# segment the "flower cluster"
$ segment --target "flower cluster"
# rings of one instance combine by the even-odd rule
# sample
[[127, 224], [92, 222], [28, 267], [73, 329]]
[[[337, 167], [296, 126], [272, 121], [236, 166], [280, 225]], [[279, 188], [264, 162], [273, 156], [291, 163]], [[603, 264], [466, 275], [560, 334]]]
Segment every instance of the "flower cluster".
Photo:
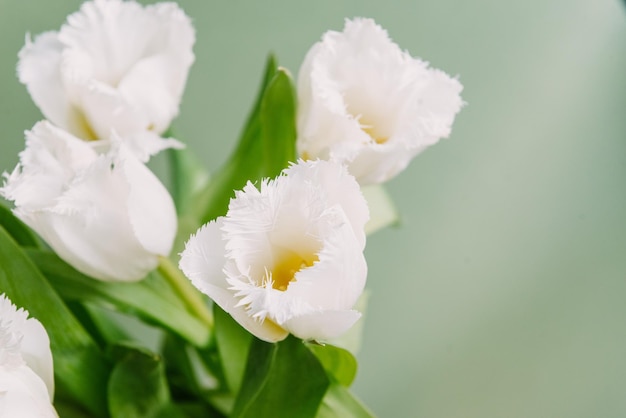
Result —
[[[210, 366], [225, 348], [207, 345], [214, 321], [200, 292], [206, 295], [251, 334], [264, 342], [289, 345], [289, 334], [305, 341], [329, 341], [347, 332], [362, 315], [354, 308], [364, 289], [368, 271], [364, 253], [370, 209], [361, 187], [384, 183], [402, 171], [416, 154], [450, 134], [452, 122], [463, 105], [460, 82], [401, 50], [372, 19], [347, 20], [343, 32], [328, 31], [309, 51], [299, 71], [296, 90], [288, 74], [270, 66], [260, 97], [262, 118], [253, 113], [250, 124], [288, 124], [280, 139], [262, 136], [273, 129], [247, 129], [237, 153], [202, 191], [185, 194], [195, 211], [184, 211], [145, 163], [159, 151], [183, 153], [181, 141], [163, 137], [177, 114], [193, 55], [195, 33], [188, 16], [173, 2], [144, 6], [132, 0], [91, 0], [70, 16], [58, 32], [46, 32], [27, 42], [19, 54], [18, 75], [45, 118], [26, 133], [25, 150], [20, 153], [18, 166], [5, 176], [0, 195], [15, 204], [13, 214], [43, 239], [47, 245], [22, 251], [24, 272], [35, 269], [33, 284], [45, 276], [53, 291], [42, 290], [53, 303], [71, 302], [73, 316], [67, 313], [85, 340], [76, 345], [55, 330], [50, 337], [71, 352], [91, 347], [82, 360], [98, 356], [86, 330], [94, 330], [94, 340], [140, 357], [146, 352], [111, 340], [122, 332], [111, 332], [114, 323], [91, 305], [133, 313], [186, 340], [182, 353], [194, 349]], [[2, 296], [0, 300], [0, 416], [54, 416], [52, 362], [48, 338], [41, 324]], [[125, 385], [130, 386], [138, 364], [120, 356], [97, 363], [106, 377], [110, 362], [118, 362], [107, 384], [112, 410], [124, 404], [113, 416], [166, 415], [174, 409], [167, 387], [158, 390], [160, 404], [141, 402], [126, 404]], [[244, 367], [224, 358], [213, 375], [232, 391], [235, 412], [241, 403], [263, 399], [265, 387], [249, 389], [249, 399], [237, 391]], [[241, 158], [264, 141], [268, 150], [277, 145], [293, 150], [273, 173], [260, 158]], [[187, 241], [179, 261], [180, 272], [169, 260], [173, 249], [182, 239]], [[224, 196], [231, 199], [208, 224], [205, 218]], [[198, 381], [178, 391], [213, 393]], [[202, 400], [228, 416], [232, 409], [208, 397]], [[99, 396], [90, 391], [91, 399], [78, 399], [91, 412], [98, 408], [89, 402]], [[71, 383], [69, 397], [91, 390]], [[279, 94], [286, 107], [274, 107], [269, 98]], [[325, 386], [345, 379], [323, 375]], [[317, 362], [317, 373], [329, 355], [347, 355], [337, 350]], [[179, 229], [178, 215], [193, 226]], [[217, 344], [233, 349], [220, 333]], [[143, 361], [158, 362], [158, 356], [147, 355]], [[157, 384], [167, 381], [162, 368]], [[282, 90], [272, 90], [282, 78]], [[20, 279], [7, 276], [12, 284]]]

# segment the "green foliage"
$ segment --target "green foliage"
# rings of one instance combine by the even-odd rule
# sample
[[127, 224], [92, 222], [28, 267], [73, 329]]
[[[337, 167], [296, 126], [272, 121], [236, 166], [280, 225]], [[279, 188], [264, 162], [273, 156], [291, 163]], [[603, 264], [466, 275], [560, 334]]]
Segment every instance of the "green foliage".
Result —
[[261, 126], [261, 140], [263, 147], [262, 160], [265, 164], [261, 173], [263, 177], [275, 178], [288, 164], [295, 161], [296, 151], [295, 147], [296, 133], [296, 97], [291, 77], [285, 68], [279, 67], [266, 89], [262, 97], [259, 115]]
[[59, 296], [24, 252], [9, 235], [4, 228], [0, 226], [0, 292], [5, 293], [16, 306], [26, 308], [32, 317], [37, 318], [43, 325], [49, 335], [53, 354], [57, 392], [60, 397], [69, 398], [78, 404], [82, 405], [96, 417], [107, 417], [106, 390], [106, 381], [108, 377], [110, 366], [93, 340], [67, 308]]
[[289, 335], [284, 341], [273, 344], [254, 339], [250, 351], [242, 387], [236, 399], [232, 418], [264, 418], [285, 417], [314, 418], [330, 382], [323, 368], [317, 359], [301, 340]]
[[208, 179], [208, 174], [188, 148], [183, 149], [167, 149], [167, 153], [169, 161], [171, 185], [171, 192], [179, 217], [189, 212], [191, 204], [196, 194], [206, 183]]
[[365, 227], [366, 234], [370, 235], [377, 231], [390, 226], [398, 225], [400, 221], [399, 215], [393, 201], [383, 185], [371, 185], [360, 188], [367, 202], [370, 213], [370, 218]]
[[278, 68], [274, 57], [270, 56], [267, 62], [259, 93], [236, 148], [224, 166], [212, 176], [211, 181], [198, 197], [195, 210], [196, 216], [202, 224], [225, 214], [230, 200], [234, 195], [234, 191], [240, 189], [249, 181], [254, 182], [264, 177], [275, 177], [289, 162], [295, 160], [295, 141], [296, 137], [295, 118], [295, 92], [290, 75], [283, 68]]
[[118, 359], [108, 382], [109, 406], [112, 418], [134, 418], [138, 417], [153, 418], [182, 418], [186, 416], [172, 402], [165, 377], [163, 361], [159, 356], [139, 347], [133, 347], [125, 345], [118, 345], [113, 348], [112, 355]]
[[357, 367], [357, 362], [354, 356], [346, 350], [336, 346], [307, 343], [307, 347], [313, 352], [331, 378], [336, 382], [344, 386], [349, 387], [356, 377]]
[[217, 345], [222, 367], [228, 387], [232, 393], [238, 393], [243, 379], [249, 349], [251, 345], [253, 336], [244, 329], [228, 314], [214, 303], [215, 334]]
[[315, 418], [374, 418], [374, 415], [345, 387], [337, 383], [333, 383], [329, 387], [317, 414]]
[[39, 240], [30, 228], [29, 228], [15, 216], [9, 208], [0, 203], [0, 225], [2, 225], [10, 236], [21, 246], [26, 247], [40, 247], [40, 242]]
[[123, 312], [134, 314], [151, 323], [157, 324], [180, 336], [195, 345], [202, 346], [207, 344], [211, 333], [204, 324], [188, 311], [180, 299], [176, 298], [170, 286], [156, 274], [152, 274], [140, 282], [125, 283], [107, 282], [99, 281], [84, 275], [70, 266], [53, 253], [46, 251], [33, 249], [28, 251], [29, 256], [46, 276], [57, 291], [66, 300], [74, 300], [108, 307], [112, 306]]

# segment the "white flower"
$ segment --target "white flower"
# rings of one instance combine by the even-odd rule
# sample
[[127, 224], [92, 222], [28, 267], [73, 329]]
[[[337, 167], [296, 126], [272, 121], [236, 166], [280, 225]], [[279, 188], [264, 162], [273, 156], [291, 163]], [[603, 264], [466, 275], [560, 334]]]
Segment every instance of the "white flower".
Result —
[[300, 69], [298, 80], [298, 150], [303, 159], [320, 158], [345, 163], [361, 185], [385, 182], [403, 170], [414, 156], [450, 133], [453, 120], [463, 103], [460, 94], [462, 87], [460, 83], [439, 70], [429, 68], [427, 63], [412, 57], [389, 38], [387, 32], [372, 20], [361, 18], [347, 21], [343, 32], [328, 31], [309, 51]]
[[22, 309], [17, 309], [5, 295], [1, 293], [0, 298], [0, 418], [31, 417], [58, 417], [51, 403], [54, 395], [53, 363], [48, 335], [40, 322], [33, 318], [28, 318], [28, 312]]
[[276, 180], [262, 180], [259, 190], [249, 182], [231, 201], [227, 215], [207, 224], [189, 239], [180, 261], [181, 269], [198, 289], [210, 297], [244, 327], [259, 338], [271, 342], [283, 339], [290, 333], [302, 339], [329, 339], [342, 334], [358, 320], [360, 313], [352, 309], [363, 290], [367, 273], [367, 267], [363, 254], [365, 243], [364, 225], [369, 216], [367, 206], [356, 181], [343, 166], [325, 161], [301, 162], [287, 169]]
[[59, 256], [80, 271], [98, 279], [116, 281], [139, 280], [156, 267], [159, 255], [166, 256], [171, 250], [177, 226], [175, 208], [168, 192], [150, 170], [126, 150], [121, 140], [105, 155], [99, 155], [94, 148], [94, 142], [85, 142], [45, 121], [35, 125], [32, 131], [26, 133], [26, 148], [20, 155], [20, 163], [10, 175], [5, 173], [6, 181], [0, 195], [15, 202], [14, 214], [41, 235]]
[[127, 140], [131, 149], [144, 161], [162, 149], [182, 146], [176, 140], [165, 140], [160, 137], [178, 113], [179, 105], [190, 67], [194, 59], [192, 49], [195, 39], [195, 33], [190, 20], [175, 3], [161, 3], [144, 7], [134, 1], [108, 0], [95, 0], [83, 4], [79, 11], [69, 16], [59, 32], [47, 32], [40, 35], [32, 42], [28, 39], [19, 56], [18, 73], [20, 81], [25, 84], [32, 98], [47, 119], [84, 140], [109, 139], [112, 129]]

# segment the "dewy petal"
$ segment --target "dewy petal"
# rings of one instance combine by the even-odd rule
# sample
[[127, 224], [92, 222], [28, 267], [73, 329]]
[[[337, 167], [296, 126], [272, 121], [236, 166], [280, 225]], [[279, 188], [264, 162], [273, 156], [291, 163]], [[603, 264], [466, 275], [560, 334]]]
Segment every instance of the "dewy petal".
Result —
[[259, 338], [269, 342], [275, 342], [283, 339], [287, 336], [288, 332], [269, 321], [261, 322], [251, 317], [243, 306], [237, 306], [238, 301], [234, 296], [226, 279], [226, 273], [224, 272], [225, 256], [224, 242], [222, 238], [222, 226], [223, 217], [204, 225], [195, 235], [191, 236], [186, 244], [185, 249], [181, 254], [180, 267], [184, 273], [199, 290], [208, 296], [224, 310], [230, 314], [240, 325]]
[[391, 41], [386, 31], [369, 19], [347, 20], [344, 32], [327, 32], [321, 41], [312, 47], [303, 63], [298, 76], [298, 150], [304, 158], [323, 158], [347, 164], [350, 171], [362, 185], [380, 183], [386, 181], [404, 169], [413, 157], [428, 146], [449, 135], [452, 123], [463, 103], [460, 97], [461, 83], [440, 71], [429, 68], [427, 63], [412, 57]]

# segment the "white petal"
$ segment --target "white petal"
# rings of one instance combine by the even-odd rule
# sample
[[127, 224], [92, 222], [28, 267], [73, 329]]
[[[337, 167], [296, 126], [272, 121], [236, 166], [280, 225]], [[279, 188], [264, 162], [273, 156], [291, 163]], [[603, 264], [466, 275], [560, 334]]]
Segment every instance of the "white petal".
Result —
[[[302, 304], [306, 303], [312, 311], [327, 310], [346, 310], [352, 308], [363, 291], [367, 275], [367, 265], [363, 254], [363, 250], [351, 229], [346, 223], [344, 214], [336, 210], [330, 212], [325, 216], [336, 219], [327, 222], [332, 226], [330, 231], [326, 232], [323, 247], [318, 255], [319, 259], [313, 266], [302, 270], [295, 275], [295, 279], [284, 293], [284, 297], [292, 300], [291, 305]], [[299, 315], [300, 311], [293, 314]]]
[[338, 337], [354, 325], [361, 316], [360, 312], [350, 310], [344, 311], [325, 311], [317, 312], [295, 317], [286, 322], [284, 325], [292, 334], [302, 339], [325, 340]]
[[59, 40], [57, 32], [46, 32], [37, 36], [33, 42], [27, 37], [26, 44], [19, 52], [18, 71], [18, 76], [21, 83], [25, 84], [33, 100], [46, 118], [63, 127], [69, 127], [76, 117], [74, 110], [65, 93], [60, 70], [61, 59], [63, 46]]
[[326, 206], [331, 207], [339, 204], [346, 216], [347, 221], [352, 225], [353, 231], [358, 238], [363, 248], [365, 244], [364, 226], [369, 218], [369, 211], [367, 205], [364, 200], [360, 187], [353, 176], [348, 173], [345, 166], [331, 163], [322, 160], [316, 161], [302, 162], [298, 164], [294, 164], [284, 171], [286, 175], [294, 177], [294, 183], [298, 181], [308, 184], [319, 183], [326, 200]]
[[330, 338], [343, 331], [355, 321], [359, 314], [351, 310], [363, 289], [368, 271], [363, 254], [365, 240], [363, 228], [368, 216], [367, 206], [356, 182], [343, 168], [334, 163], [321, 161], [299, 162], [274, 180], [262, 180], [259, 190], [250, 183], [231, 200], [227, 215], [203, 227], [187, 244], [181, 260], [181, 268], [195, 286], [208, 295], [243, 326], [258, 337], [267, 341], [274, 341], [284, 338], [289, 331], [304, 338]]
[[[28, 312], [13, 305], [6, 295], [2, 294], [0, 298], [0, 416], [6, 416], [7, 411], [13, 408], [26, 408], [19, 403], [31, 403], [33, 408], [44, 410], [49, 407], [54, 393], [53, 366], [49, 340], [46, 332], [40, 322], [33, 318], [28, 318]], [[26, 416], [24, 415], [7, 415], [11, 416]]]
[[104, 89], [97, 84], [106, 85], [120, 94], [119, 103], [124, 102], [124, 110], [109, 109], [108, 113], [96, 112], [93, 108], [88, 112], [90, 120], [102, 137], [102, 128], [106, 123], [97, 119], [112, 120], [120, 124], [108, 125], [124, 135], [122, 125], [128, 125], [127, 121], [120, 120], [124, 114], [131, 120], [137, 119], [127, 114], [128, 110], [140, 116], [142, 128], [161, 133], [167, 128], [176, 115], [189, 69], [194, 59], [192, 51], [195, 35], [190, 20], [175, 3], [165, 3], [144, 7], [135, 2], [124, 2], [117, 0], [96, 0], [84, 3], [79, 11], [68, 17], [68, 23], [60, 30], [59, 37], [67, 49], [64, 70], [67, 80], [82, 84], [88, 81], [87, 89]]
[[147, 162], [151, 156], [156, 154], [163, 150], [171, 148], [176, 149], [182, 149], [186, 146], [177, 140], [172, 138], [163, 138], [154, 132], [152, 131], [140, 131], [138, 132], [130, 133], [124, 136], [123, 140], [126, 145], [140, 161]]
[[56, 201], [75, 176], [75, 172], [86, 169], [98, 157], [93, 149], [87, 144], [77, 140], [71, 135], [47, 122], [43, 121], [36, 124], [31, 131], [26, 131], [26, 149], [20, 153], [20, 163], [11, 175], [7, 177], [7, 182], [0, 192], [5, 198], [14, 201], [19, 210], [33, 211], [54, 205]]
[[140, 109], [133, 107], [119, 90], [97, 80], [68, 80], [66, 84], [73, 95], [76, 102], [83, 112], [85, 120], [92, 131], [93, 138], [82, 138], [86, 139], [108, 139], [113, 131], [122, 136], [146, 130], [150, 127], [150, 122]]
[[31, 369], [39, 376], [46, 386], [50, 401], [52, 401], [54, 396], [54, 384], [53, 361], [50, 345], [49, 337], [42, 324], [36, 318], [29, 318], [24, 324], [22, 331], [23, 335], [21, 343], [21, 354], [27, 366]]
[[127, 206], [130, 188], [122, 167], [111, 167], [112, 161], [103, 156], [79, 177], [59, 200], [57, 205], [34, 215], [25, 221], [43, 237], [59, 256], [84, 273], [101, 280], [124, 281], [139, 280], [156, 267], [158, 262], [157, 255], [146, 251], [135, 234], [131, 223]]
[[165, 132], [173, 118], [178, 114], [179, 96], [173, 96], [169, 88], [170, 78], [176, 69], [177, 65], [171, 62], [168, 56], [158, 55], [144, 59], [136, 64], [125, 76], [119, 84], [118, 89], [133, 105], [134, 109], [140, 109], [149, 122], [149, 129], [158, 132]]
[[146, 251], [167, 257], [170, 253], [177, 230], [177, 219], [176, 210], [172, 199], [168, 191], [153, 173], [144, 165], [136, 160], [129, 151], [120, 162], [129, 185], [128, 208], [130, 220], [137, 238]]
[[0, 369], [0, 418], [31, 417], [52, 418], [58, 416], [51, 403], [44, 383], [32, 370], [25, 366], [23, 366], [15, 370], [7, 371]]
[[[183, 148], [182, 144], [176, 140], [160, 138], [159, 133], [169, 125], [171, 118], [157, 120], [148, 113], [152, 111], [144, 106], [152, 102], [150, 106], [159, 108], [170, 99], [165, 97], [154, 97], [160, 90], [150, 91], [150, 97], [144, 98], [131, 97], [131, 93], [148, 93], [148, 90], [131, 92], [118, 88], [114, 88], [97, 80], [89, 79], [84, 80], [74, 75], [66, 80], [67, 91], [80, 108], [82, 113], [83, 125], [88, 127], [90, 131], [81, 137], [85, 139], [109, 139], [112, 135], [116, 134], [124, 138], [130, 148], [141, 161], [145, 162], [153, 155], [167, 148]], [[71, 69], [76, 69], [77, 63], [71, 63]], [[128, 86], [138, 88], [143, 86]]]
[[222, 218], [220, 218], [203, 226], [193, 235], [189, 238], [181, 255], [179, 266], [182, 272], [191, 280], [192, 284], [205, 293], [206, 286], [210, 285], [217, 287], [221, 287], [225, 290], [228, 286], [225, 280], [223, 270], [225, 262], [225, 250], [221, 232]]
[[271, 342], [283, 340], [289, 333], [270, 321], [259, 321], [251, 317], [243, 306], [236, 306], [239, 301], [230, 289], [224, 272], [225, 256], [224, 242], [222, 238], [222, 217], [217, 220], [206, 224], [194, 235], [190, 238], [186, 245], [185, 250], [181, 253], [180, 268], [198, 289], [208, 296], [224, 310], [230, 314], [240, 325], [259, 338], [266, 341]]

